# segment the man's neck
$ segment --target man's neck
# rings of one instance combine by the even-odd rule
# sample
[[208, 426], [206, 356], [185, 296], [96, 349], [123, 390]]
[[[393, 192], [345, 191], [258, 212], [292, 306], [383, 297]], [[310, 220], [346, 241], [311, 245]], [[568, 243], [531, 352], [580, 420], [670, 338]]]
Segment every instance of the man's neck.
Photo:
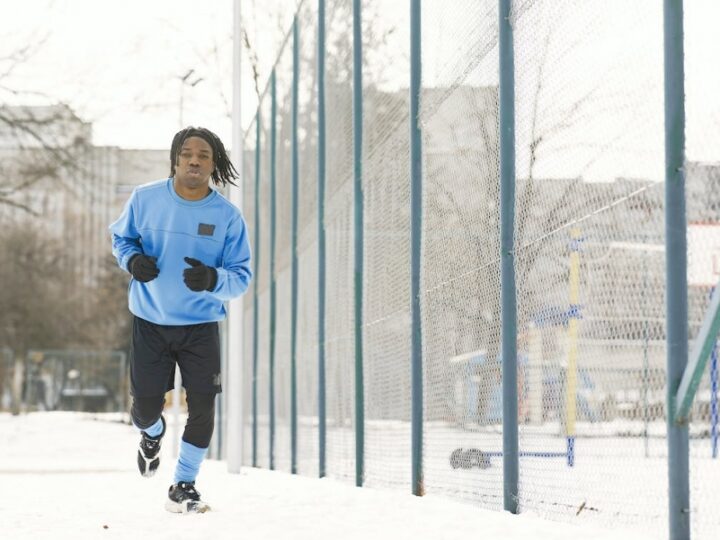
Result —
[[178, 196], [186, 200], [193, 201], [201, 200], [210, 194], [211, 191], [208, 183], [195, 189], [183, 187], [176, 179], [173, 179], [173, 187]]

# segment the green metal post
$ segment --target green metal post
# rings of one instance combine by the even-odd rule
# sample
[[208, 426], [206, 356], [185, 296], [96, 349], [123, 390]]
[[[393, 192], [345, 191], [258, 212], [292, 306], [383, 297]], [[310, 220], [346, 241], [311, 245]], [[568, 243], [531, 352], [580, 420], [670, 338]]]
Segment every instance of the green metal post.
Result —
[[299, 42], [297, 16], [293, 20], [293, 72], [292, 95], [292, 215], [291, 252], [291, 474], [297, 474], [297, 355], [296, 344], [298, 297], [298, 259], [297, 255], [298, 201], [298, 96], [299, 72]]
[[354, 159], [354, 257], [355, 321], [355, 393], [356, 425], [356, 486], [362, 486], [364, 481], [364, 401], [362, 319], [363, 311], [363, 210], [364, 206], [362, 186], [362, 136], [363, 132], [362, 89], [362, 44], [361, 21], [361, 0], [353, 0], [353, 137]]
[[664, 0], [664, 81], [665, 107], [665, 207], [667, 316], [667, 355], [666, 359], [667, 381], [667, 411], [669, 515], [670, 540], [686, 540], [690, 538], [689, 474], [689, 444], [687, 423], [679, 424], [675, 422], [675, 397], [688, 360], [687, 254], [685, 191], [685, 132], [683, 34], [683, 0]]
[[325, 359], [325, 285], [326, 277], [325, 226], [325, 189], [326, 153], [325, 138], [326, 133], [325, 110], [325, 0], [318, 0], [318, 117], [318, 166], [317, 170], [318, 192], [318, 407], [319, 439], [319, 478], [326, 476], [326, 406]]
[[410, 87], [410, 129], [411, 201], [411, 305], [412, 335], [411, 358], [412, 399], [411, 448], [412, 470], [412, 493], [421, 497], [424, 493], [422, 444], [423, 442], [423, 361], [422, 338], [421, 299], [422, 212], [422, 142], [419, 122], [420, 108], [420, 95], [422, 90], [421, 67], [421, 0], [411, 0]]
[[269, 469], [274, 470], [275, 415], [275, 356], [276, 334], [276, 288], [275, 265], [276, 223], [276, 141], [277, 135], [276, 116], [277, 112], [276, 93], [276, 73], [274, 68], [271, 75], [271, 110], [270, 173], [270, 305], [269, 365], [269, 422], [270, 426], [269, 443]]
[[503, 497], [505, 510], [514, 514], [518, 514], [518, 493], [519, 471], [517, 389], [517, 355], [516, 348], [517, 332], [516, 297], [514, 263], [515, 164], [514, 56], [511, 17], [512, 0], [499, 0], [499, 8], [500, 100], [500, 131], [501, 265], [502, 339], [503, 431]]
[[260, 105], [256, 115], [256, 135], [255, 168], [254, 216], [254, 265], [253, 296], [253, 321], [252, 396], [252, 466], [257, 468], [258, 418], [258, 390], [257, 386], [258, 374], [258, 346], [259, 324], [258, 277], [260, 256], [260, 198], [259, 194], [260, 182], [261, 122]]

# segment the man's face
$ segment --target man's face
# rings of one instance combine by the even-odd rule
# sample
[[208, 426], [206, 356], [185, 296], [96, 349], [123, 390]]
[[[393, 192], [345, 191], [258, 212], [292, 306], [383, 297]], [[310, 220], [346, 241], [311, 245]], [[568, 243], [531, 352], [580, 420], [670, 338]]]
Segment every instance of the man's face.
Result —
[[208, 186], [210, 178], [214, 170], [215, 165], [211, 146], [203, 139], [199, 137], [189, 137], [183, 143], [177, 158], [175, 170], [175, 180], [181, 184], [185, 189], [196, 189]]

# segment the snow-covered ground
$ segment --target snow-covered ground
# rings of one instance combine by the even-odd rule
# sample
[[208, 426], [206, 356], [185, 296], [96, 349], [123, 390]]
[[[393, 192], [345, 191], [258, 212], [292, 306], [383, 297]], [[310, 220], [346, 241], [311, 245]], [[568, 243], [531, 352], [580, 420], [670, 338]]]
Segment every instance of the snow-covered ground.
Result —
[[578, 540], [658, 540], [639, 529], [604, 529], [545, 521], [528, 514], [514, 516], [507, 513], [489, 511], [436, 496], [416, 497], [395, 491], [356, 487], [328, 479], [320, 480], [264, 470], [246, 469], [240, 474], [228, 474], [225, 462], [206, 461], [196, 486], [214, 511], [200, 515], [181, 515], [165, 512], [163, 505], [174, 467], [169, 446], [164, 450], [162, 467], [154, 478], [142, 479], [135, 468], [135, 454], [138, 435], [133, 428], [118, 421], [119, 416], [58, 412], [12, 416], [0, 413], [0, 486], [0, 536], [4, 539], [127, 539], [150, 538], [154, 540], [186, 538], [241, 539], [426, 539]]

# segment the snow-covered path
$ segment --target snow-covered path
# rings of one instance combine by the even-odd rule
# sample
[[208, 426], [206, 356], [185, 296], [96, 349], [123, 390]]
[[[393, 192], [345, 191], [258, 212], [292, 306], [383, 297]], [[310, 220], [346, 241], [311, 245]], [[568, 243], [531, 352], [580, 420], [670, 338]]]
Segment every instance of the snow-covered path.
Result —
[[57, 412], [12, 416], [0, 413], [0, 536], [4, 539], [169, 539], [187, 538], [206, 539], [373, 539], [469, 539], [474, 538], [512, 540], [650, 540], [642, 530], [606, 530], [545, 521], [531, 515], [512, 516], [432, 496], [420, 498], [399, 492], [355, 487], [328, 479], [319, 480], [263, 470], [246, 469], [239, 475], [228, 474], [225, 462], [206, 461], [198, 479], [198, 489], [214, 511], [201, 515], [178, 515], [165, 512], [163, 505], [174, 467], [169, 446], [164, 449], [164, 461], [157, 476], [146, 480], [137, 473], [134, 460], [138, 434], [133, 428], [117, 421], [117, 416]]

